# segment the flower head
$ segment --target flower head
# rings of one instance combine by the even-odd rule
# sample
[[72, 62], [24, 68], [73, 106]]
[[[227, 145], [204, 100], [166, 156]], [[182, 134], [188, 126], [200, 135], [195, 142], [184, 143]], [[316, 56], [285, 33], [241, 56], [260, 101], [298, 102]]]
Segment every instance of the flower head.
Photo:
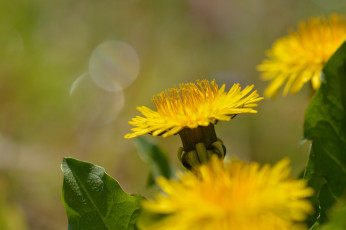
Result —
[[[256, 163], [247, 164], [239, 161], [234, 161], [224, 166], [222, 161], [215, 157], [207, 164], [200, 166], [196, 173], [188, 172], [180, 176], [180, 181], [170, 180], [159, 178], [158, 182], [164, 193], [157, 194], [156, 199], [144, 201], [142, 205], [145, 211], [138, 226], [143, 229], [160, 230], [229, 230], [233, 229], [242, 230], [254, 229], [261, 230], [271, 230], [306, 229], [301, 223], [312, 210], [312, 206], [305, 198], [311, 196], [314, 191], [306, 186], [306, 181], [289, 178], [290, 171], [288, 159], [284, 159], [272, 167], [268, 165], [261, 167]], [[148, 225], [146, 217], [154, 214], [161, 214], [161, 219]]]
[[321, 84], [320, 73], [324, 65], [331, 56], [346, 39], [346, 18], [341, 16], [331, 15], [328, 20], [326, 17], [313, 18], [306, 22], [300, 22], [297, 33], [293, 31], [287, 36], [282, 38], [275, 42], [272, 48], [267, 53], [267, 58], [258, 66], [258, 70], [262, 72], [262, 79], [271, 81], [265, 92], [265, 97], [271, 97], [276, 96], [281, 87], [285, 84], [283, 91], [283, 95], [287, 95], [287, 93], [295, 93], [299, 91], [305, 83], [310, 81], [313, 89], [317, 90]]
[[166, 90], [155, 96], [153, 100], [157, 111], [154, 111], [144, 106], [136, 108], [142, 113], [144, 117], [137, 116], [128, 123], [136, 127], [132, 129], [133, 133], [125, 135], [125, 138], [131, 138], [149, 133], [155, 136], [161, 135], [165, 137], [179, 133], [184, 128], [194, 129], [200, 126], [207, 126], [211, 124], [215, 124], [217, 120], [228, 121], [237, 114], [244, 113], [258, 113], [253, 108], [257, 106], [256, 102], [264, 99], [258, 96], [257, 91], [250, 92], [254, 86], [248, 86], [241, 90], [240, 84], [234, 84], [232, 88], [226, 93], [224, 84], [220, 89], [214, 81], [210, 83], [206, 80], [197, 81], [197, 85], [193, 83], [180, 84], [180, 88], [174, 88]]

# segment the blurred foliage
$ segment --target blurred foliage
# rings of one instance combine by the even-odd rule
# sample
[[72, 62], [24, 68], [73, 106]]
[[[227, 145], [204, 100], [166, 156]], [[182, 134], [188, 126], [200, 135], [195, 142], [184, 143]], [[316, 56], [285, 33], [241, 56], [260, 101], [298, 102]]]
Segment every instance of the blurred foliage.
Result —
[[330, 221], [327, 223], [321, 226], [320, 230], [342, 230], [346, 229], [346, 217], [345, 219], [346, 213], [346, 200], [344, 195], [341, 199], [339, 199], [330, 211], [328, 216], [330, 217]]
[[142, 160], [149, 164], [150, 168], [150, 170], [147, 181], [147, 185], [148, 187], [152, 186], [156, 184], [156, 179], [161, 176], [168, 178], [172, 177], [173, 171], [171, 167], [170, 162], [167, 157], [166, 153], [162, 150], [162, 148], [150, 142], [146, 139], [142, 137], [137, 137], [136, 142], [138, 147], [138, 151]]
[[0, 175], [0, 195], [1, 193], [0, 200], [0, 229], [9, 230], [26, 230], [28, 229], [26, 221], [24, 217], [23, 216], [22, 211], [15, 202], [11, 201], [11, 199], [8, 188], [9, 186], [4, 178]]
[[[56, 230], [65, 229], [67, 221], [60, 197], [62, 181], [58, 166], [63, 156], [71, 156], [94, 162], [107, 168], [109, 173], [117, 178], [126, 191], [133, 193], [146, 193], [145, 184], [149, 166], [142, 162], [132, 141], [122, 139], [129, 130], [128, 120], [136, 115], [135, 106], [144, 105], [152, 108], [151, 97], [165, 88], [169, 88], [182, 82], [193, 81], [199, 78], [215, 78], [217, 82], [229, 85], [238, 81], [241, 85], [254, 84], [261, 94], [266, 84], [259, 81], [255, 67], [264, 57], [264, 53], [278, 37], [285, 35], [290, 27], [294, 27], [300, 20], [317, 15], [335, 13], [346, 14], [346, 7], [337, 1], [317, 0], [306, 1], [262, 0], [229, 1], [225, 0], [210, 1], [206, 0], [148, 1], [133, 0], [123, 1], [85, 1], [1, 0], [0, 8], [0, 175], [7, 175], [4, 180], [11, 185], [6, 193], [12, 196], [6, 203], [13, 207], [21, 206], [18, 218], [27, 220], [28, 228], [33, 230], [48, 229]], [[259, 106], [259, 115], [240, 116], [230, 123], [218, 125], [216, 132], [227, 144], [228, 156], [236, 155], [241, 159], [272, 163], [288, 155], [292, 160], [293, 172], [297, 173], [303, 168], [307, 159], [307, 145], [299, 147], [304, 111], [309, 100], [309, 92], [306, 88], [302, 93], [291, 97], [279, 98], [274, 101], [263, 101]], [[140, 61], [140, 72], [136, 81], [124, 91], [124, 107], [111, 122], [105, 122], [104, 110], [97, 105], [103, 100], [109, 100], [109, 95], [85, 80], [75, 90], [75, 94], [69, 95], [70, 88], [77, 78], [87, 72], [90, 55], [99, 44], [109, 40], [127, 41], [136, 51]], [[176, 166], [180, 167], [176, 158], [176, 151], [180, 144], [178, 137], [158, 140], [159, 144], [164, 146]], [[94, 114], [97, 108], [100, 115], [91, 119], [89, 114]], [[115, 94], [114, 103], [120, 101]]]

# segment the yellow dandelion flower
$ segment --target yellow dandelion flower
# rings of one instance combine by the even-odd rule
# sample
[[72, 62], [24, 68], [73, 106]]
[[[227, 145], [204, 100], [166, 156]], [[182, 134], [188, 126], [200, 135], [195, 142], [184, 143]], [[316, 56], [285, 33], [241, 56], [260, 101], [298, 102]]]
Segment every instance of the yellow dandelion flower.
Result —
[[282, 38], [275, 42], [272, 48], [267, 53], [267, 59], [262, 62], [258, 67], [259, 71], [263, 72], [261, 76], [263, 80], [269, 80], [271, 81], [268, 87], [265, 91], [265, 97], [271, 97], [276, 96], [281, 87], [285, 84], [283, 91], [285, 97], [289, 92], [293, 94], [299, 91], [305, 83], [310, 81], [313, 89], [317, 90], [321, 83], [320, 74], [324, 65], [331, 56], [346, 39], [346, 17], [335, 15], [331, 15], [328, 20], [326, 17], [313, 18], [306, 22], [300, 22], [297, 32], [292, 32], [287, 36]]
[[257, 94], [257, 90], [250, 93], [254, 86], [248, 86], [241, 90], [240, 84], [234, 84], [232, 88], [226, 93], [224, 84], [220, 89], [214, 80], [210, 83], [206, 80], [197, 81], [197, 85], [193, 83], [180, 84], [180, 88], [173, 88], [162, 92], [154, 97], [153, 100], [157, 111], [154, 111], [144, 106], [136, 108], [145, 116], [143, 117], [137, 116], [128, 123], [137, 127], [132, 129], [133, 133], [125, 135], [125, 138], [131, 138], [149, 133], [155, 136], [161, 135], [165, 137], [176, 134], [184, 128], [188, 128], [193, 129], [199, 126], [207, 126], [212, 123], [215, 124], [217, 120], [225, 121], [229, 121], [234, 115], [242, 113], [258, 113], [253, 108], [258, 105], [255, 103], [263, 99]]
[[166, 90], [155, 96], [153, 100], [157, 111], [154, 111], [144, 106], [136, 108], [142, 113], [144, 117], [137, 116], [128, 123], [136, 127], [132, 129], [133, 133], [125, 135], [125, 138], [132, 138], [148, 133], [154, 136], [162, 135], [164, 137], [176, 134], [179, 134], [182, 140], [183, 146], [178, 152], [178, 156], [185, 167], [189, 169], [209, 160], [214, 153], [223, 159], [226, 150], [221, 140], [216, 137], [214, 125], [218, 121], [228, 121], [238, 114], [245, 113], [258, 113], [254, 108], [258, 105], [256, 103], [264, 98], [258, 96], [257, 90], [253, 91], [253, 85], [247, 86], [242, 90], [239, 84], [234, 84], [229, 91], [225, 91], [225, 84], [219, 88], [215, 81], [210, 82], [206, 80], [197, 81], [197, 84], [192, 83], [180, 84], [179, 88], [174, 88]]
[[[241, 230], [282, 230], [307, 229], [302, 223], [308, 214], [312, 212], [312, 205], [305, 199], [313, 194], [312, 189], [307, 187], [305, 180], [298, 180], [289, 178], [290, 171], [288, 159], [284, 159], [272, 167], [268, 165], [261, 167], [256, 163], [247, 164], [239, 161], [234, 161], [224, 166], [222, 161], [214, 156], [210, 162], [199, 167], [195, 173], [190, 171], [185, 174], [179, 176], [180, 181], [159, 178], [158, 182], [163, 192], [156, 195], [155, 200], [147, 200], [142, 203], [144, 211], [138, 223], [140, 229], [161, 230], [230, 230], [234, 229]], [[160, 217], [153, 222], [151, 221], [155, 215]]]

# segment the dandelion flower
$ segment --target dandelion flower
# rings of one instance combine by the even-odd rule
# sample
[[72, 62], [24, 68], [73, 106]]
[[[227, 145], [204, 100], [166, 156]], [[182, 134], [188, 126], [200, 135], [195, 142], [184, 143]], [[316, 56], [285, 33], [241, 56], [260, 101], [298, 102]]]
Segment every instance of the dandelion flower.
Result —
[[[230, 230], [234, 229], [241, 230], [283, 230], [308, 229], [302, 223], [308, 214], [312, 212], [312, 206], [305, 198], [311, 196], [313, 192], [306, 184], [305, 180], [298, 180], [289, 178], [290, 171], [288, 159], [283, 159], [272, 167], [268, 165], [261, 167], [256, 163], [247, 164], [239, 161], [234, 161], [224, 166], [222, 161], [214, 156], [210, 162], [199, 167], [196, 173], [190, 171], [185, 174], [179, 176], [180, 181], [159, 178], [158, 182], [163, 192], [156, 195], [155, 200], [147, 200], [142, 203], [144, 211], [138, 225], [140, 229], [161, 230]], [[155, 215], [162, 217], [154, 222], [147, 221]]]
[[197, 81], [197, 84], [192, 83], [180, 84], [178, 88], [174, 88], [166, 90], [155, 96], [153, 100], [157, 111], [152, 110], [144, 106], [136, 108], [142, 113], [144, 117], [137, 116], [128, 123], [136, 127], [132, 129], [133, 133], [125, 135], [125, 138], [132, 138], [148, 133], [154, 136], [162, 135], [164, 137], [179, 134], [183, 143], [183, 147], [178, 152], [178, 156], [186, 167], [189, 168], [200, 163], [208, 160], [213, 153], [218, 154], [222, 158], [225, 154], [225, 148], [222, 143], [215, 134], [214, 125], [218, 121], [228, 121], [238, 114], [245, 113], [258, 113], [255, 109], [257, 102], [264, 98], [258, 96], [257, 90], [253, 91], [253, 85], [247, 86], [242, 90], [239, 84], [234, 84], [229, 91], [225, 91], [225, 84], [219, 88], [215, 81], [210, 82], [206, 80]]
[[125, 135], [125, 138], [131, 138], [149, 133], [155, 136], [161, 135], [165, 137], [179, 133], [182, 129], [187, 128], [193, 129], [199, 126], [207, 126], [210, 124], [215, 124], [217, 120], [225, 121], [229, 121], [234, 115], [242, 113], [258, 113], [253, 108], [258, 105], [255, 103], [263, 99], [257, 94], [257, 90], [250, 93], [254, 86], [248, 86], [241, 90], [240, 84], [234, 84], [232, 88], [226, 93], [224, 84], [220, 89], [214, 81], [210, 83], [206, 80], [197, 81], [197, 85], [193, 83], [180, 84], [180, 88], [173, 88], [162, 92], [154, 97], [153, 100], [157, 111], [154, 111], [144, 106], [136, 108], [145, 116], [143, 117], [137, 116], [128, 123], [137, 127], [132, 129], [133, 133]]
[[328, 19], [324, 17], [314, 18], [299, 24], [297, 32], [293, 31], [287, 36], [282, 38], [275, 42], [273, 46], [267, 53], [267, 58], [258, 66], [258, 70], [262, 72], [261, 76], [263, 80], [269, 80], [270, 84], [264, 93], [266, 97], [275, 97], [283, 85], [283, 95], [290, 93], [294, 94], [300, 90], [306, 82], [311, 82], [312, 90], [317, 90], [321, 83], [320, 74], [324, 65], [332, 55], [341, 45], [346, 39], [346, 17], [335, 15], [331, 15]]

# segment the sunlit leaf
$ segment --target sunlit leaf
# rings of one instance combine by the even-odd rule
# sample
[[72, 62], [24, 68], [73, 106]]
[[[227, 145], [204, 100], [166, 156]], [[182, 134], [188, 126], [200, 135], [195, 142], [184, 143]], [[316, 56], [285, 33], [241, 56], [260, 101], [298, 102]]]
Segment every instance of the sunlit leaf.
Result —
[[305, 171], [304, 178], [309, 181], [309, 185], [315, 189], [315, 193], [312, 199], [315, 207], [315, 216], [309, 221], [312, 226], [317, 219], [319, 224], [323, 223], [326, 219], [326, 211], [334, 204], [336, 199], [344, 192], [346, 185], [346, 43], [344, 43], [329, 60], [323, 69], [322, 84], [319, 90], [314, 97], [308, 107], [305, 115], [304, 130], [304, 138], [308, 140], [312, 140], [311, 150], [307, 167]]
[[61, 167], [64, 175], [63, 186], [63, 193], [62, 197], [67, 213], [69, 230], [115, 230], [132, 230], [136, 229], [135, 224], [140, 211], [140, 202], [142, 198], [136, 195], [129, 195], [123, 191], [117, 181], [105, 173], [103, 168], [90, 163], [81, 161], [71, 158], [64, 158]]

